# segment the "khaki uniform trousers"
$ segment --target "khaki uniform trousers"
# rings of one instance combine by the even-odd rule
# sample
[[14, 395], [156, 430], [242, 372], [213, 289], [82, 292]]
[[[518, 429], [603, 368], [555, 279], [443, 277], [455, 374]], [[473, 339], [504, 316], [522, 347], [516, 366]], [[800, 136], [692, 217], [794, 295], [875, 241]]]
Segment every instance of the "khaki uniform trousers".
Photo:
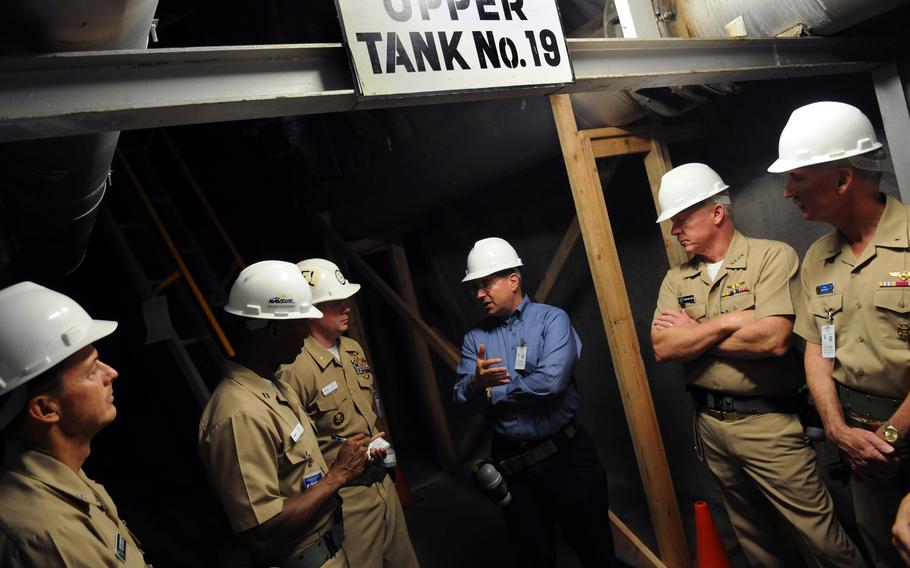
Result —
[[347, 547], [347, 536], [343, 545], [336, 553], [334, 557], [327, 560], [320, 568], [355, 568], [356, 565], [350, 562], [345, 550]]
[[901, 454], [902, 466], [895, 477], [884, 482], [864, 481], [855, 478], [851, 479], [851, 491], [854, 503], [855, 514], [858, 527], [876, 568], [897, 568], [905, 566], [891, 540], [891, 528], [896, 517], [899, 504], [903, 498], [910, 490], [910, 448], [904, 447]]
[[821, 567], [863, 567], [863, 560], [835, 516], [832, 498], [820, 480], [817, 472], [815, 451], [810, 446], [796, 415], [773, 413], [750, 416], [737, 421], [723, 422], [701, 411], [696, 417], [699, 436], [707, 463], [720, 487], [730, 519], [744, 553], [752, 566], [787, 568], [800, 565], [792, 548], [787, 547], [788, 539], [781, 538], [780, 523], [781, 515], [798, 532]]
[[344, 549], [352, 568], [420, 568], [406, 527], [403, 511], [395, 488], [389, 477], [385, 476], [381, 482], [376, 482], [369, 486], [356, 486], [344, 487], [339, 491], [343, 501], [343, 511], [345, 530]]

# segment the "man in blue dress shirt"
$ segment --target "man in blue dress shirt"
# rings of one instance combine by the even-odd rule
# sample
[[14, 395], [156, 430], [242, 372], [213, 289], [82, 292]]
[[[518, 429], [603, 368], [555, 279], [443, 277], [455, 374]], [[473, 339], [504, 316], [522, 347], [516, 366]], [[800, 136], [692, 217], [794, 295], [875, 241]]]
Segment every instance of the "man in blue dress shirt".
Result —
[[495, 427], [491, 447], [493, 462], [506, 479], [513, 500], [503, 508], [509, 537], [517, 564], [522, 567], [555, 567], [555, 525], [576, 553], [585, 568], [615, 565], [608, 507], [607, 479], [590, 438], [577, 422], [578, 395], [572, 371], [581, 353], [581, 342], [565, 311], [552, 306], [534, 303], [524, 296], [518, 267], [523, 265], [514, 248], [505, 240], [495, 237], [479, 240], [469, 254], [464, 282], [471, 282], [488, 317], [465, 335], [454, 393], [455, 402], [488, 412]]

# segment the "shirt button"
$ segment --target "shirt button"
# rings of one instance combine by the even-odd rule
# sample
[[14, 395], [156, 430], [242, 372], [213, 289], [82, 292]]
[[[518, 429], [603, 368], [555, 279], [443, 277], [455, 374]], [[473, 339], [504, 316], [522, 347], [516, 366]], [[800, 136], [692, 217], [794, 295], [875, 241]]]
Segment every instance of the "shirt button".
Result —
[[857, 376], [861, 377], [865, 374], [863, 369], [858, 369], [856, 373]]
[[903, 308], [905, 307], [905, 302], [901, 301], [898, 303], [898, 307]]
[[863, 343], [864, 342], [864, 338], [862, 337], [858, 337], [857, 340], [859, 343]]
[[856, 307], [857, 310], [861, 309], [862, 305], [860, 302], [857, 302]]

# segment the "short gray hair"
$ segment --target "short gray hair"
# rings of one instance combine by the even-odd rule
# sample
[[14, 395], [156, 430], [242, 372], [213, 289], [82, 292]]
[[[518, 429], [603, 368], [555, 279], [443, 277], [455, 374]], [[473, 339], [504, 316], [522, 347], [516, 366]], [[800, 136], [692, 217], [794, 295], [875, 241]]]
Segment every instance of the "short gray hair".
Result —
[[713, 195], [705, 200], [704, 204], [719, 204], [724, 206], [726, 215], [732, 222], [734, 214], [732, 202], [729, 190], [724, 190]]

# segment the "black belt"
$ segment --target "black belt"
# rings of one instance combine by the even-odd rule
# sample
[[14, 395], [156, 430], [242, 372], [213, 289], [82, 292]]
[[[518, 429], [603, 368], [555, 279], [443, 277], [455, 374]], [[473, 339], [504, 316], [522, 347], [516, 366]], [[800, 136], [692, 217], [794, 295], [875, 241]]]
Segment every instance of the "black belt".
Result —
[[749, 396], [731, 395], [691, 386], [687, 387], [691, 394], [695, 405], [701, 410], [705, 411], [721, 420], [742, 418], [749, 415], [773, 413], [796, 414], [800, 412], [800, 401], [797, 395], [767, 396]]
[[851, 389], [839, 383], [837, 388], [840, 401], [843, 408], [865, 419], [879, 421], [888, 421], [903, 401], [895, 398], [883, 397]]
[[309, 545], [302, 551], [293, 555], [283, 562], [280, 568], [320, 568], [340, 550], [344, 537], [343, 519], [340, 506], [334, 515], [335, 525], [315, 542]]
[[573, 439], [578, 430], [574, 417], [565, 427], [549, 438], [541, 441], [519, 443], [520, 446], [529, 448], [513, 456], [497, 463], [498, 468], [504, 475], [512, 475], [528, 469], [533, 466], [556, 453]]

